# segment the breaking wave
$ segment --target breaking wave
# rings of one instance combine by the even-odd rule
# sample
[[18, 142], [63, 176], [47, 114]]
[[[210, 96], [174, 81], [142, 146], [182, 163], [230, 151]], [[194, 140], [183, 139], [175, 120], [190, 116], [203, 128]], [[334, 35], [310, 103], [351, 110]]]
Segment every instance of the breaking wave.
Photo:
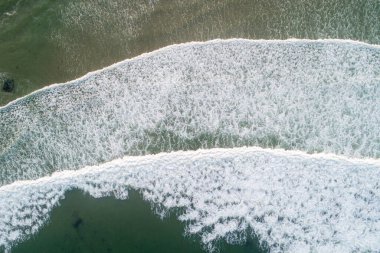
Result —
[[230, 243], [242, 242], [253, 233], [273, 252], [377, 252], [380, 248], [380, 162], [376, 160], [357, 160], [329, 155], [310, 155], [300, 152], [244, 147], [246, 148], [220, 149], [166, 153], [145, 156], [127, 157], [97, 166], [71, 171], [56, 172], [51, 176], [32, 181], [20, 181], [0, 188], [0, 246], [8, 248], [14, 243], [36, 232], [47, 219], [50, 211], [69, 189], [78, 188], [96, 197], [112, 195], [120, 199], [128, 198], [128, 189], [139, 190], [145, 199], [154, 204], [156, 212], [163, 217], [168, 210], [183, 210], [177, 212], [179, 220], [186, 222], [186, 233], [200, 235], [203, 243], [209, 250], [213, 249], [215, 242], [222, 239]]
[[78, 188], [96, 197], [112, 195], [121, 199], [127, 198], [129, 189], [139, 190], [161, 216], [174, 208], [180, 221], [186, 221], [186, 233], [200, 235], [205, 246], [212, 251], [216, 241], [223, 239], [230, 243], [242, 242], [253, 233], [273, 252], [360, 252], [380, 250], [380, 88], [380, 47], [352, 41], [332, 40], [317, 40], [257, 41], [235, 39], [175, 45], [116, 64], [68, 83], [52, 85], [15, 101], [0, 109], [0, 246], [8, 250], [16, 243], [35, 233], [47, 220], [50, 212], [70, 189]]
[[309, 153], [324, 152], [355, 157], [380, 157], [380, 58], [380, 46], [349, 41], [333, 40], [310, 41], [306, 40], [271, 41], [219, 40], [203, 43], [190, 43], [172, 46], [122, 62], [62, 85], [54, 85], [31, 94], [0, 109], [0, 185], [23, 179], [35, 179], [61, 170], [78, 169], [88, 165], [95, 165], [128, 155], [143, 155], [169, 151], [252, 146], [301, 150]]

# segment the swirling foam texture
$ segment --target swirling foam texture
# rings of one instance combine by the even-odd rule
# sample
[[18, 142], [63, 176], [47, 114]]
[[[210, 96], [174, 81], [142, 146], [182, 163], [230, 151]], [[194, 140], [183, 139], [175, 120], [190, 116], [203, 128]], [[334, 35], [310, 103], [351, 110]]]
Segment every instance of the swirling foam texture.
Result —
[[128, 155], [141, 155], [166, 151], [185, 150], [203, 148], [249, 146], [273, 147], [302, 150], [308, 152], [326, 152], [351, 156], [379, 158], [380, 154], [380, 47], [351, 41], [329, 40], [315, 41], [299, 40], [279, 41], [217, 40], [204, 43], [191, 43], [171, 46], [143, 56], [128, 60], [62, 85], [54, 85], [27, 96], [0, 109], [0, 185], [23, 179], [34, 179], [62, 169], [75, 169], [108, 161]]
[[186, 233], [200, 235], [205, 246], [212, 250], [215, 241], [223, 239], [230, 243], [242, 242], [253, 233], [274, 252], [378, 252], [380, 248], [380, 162], [376, 160], [355, 160], [327, 155], [311, 155], [300, 152], [245, 147], [232, 149], [217, 149], [194, 151], [165, 153], [140, 157], [128, 157], [98, 166], [90, 167], [75, 171], [56, 172], [51, 176], [32, 181], [17, 182], [0, 188], [0, 246], [9, 248], [15, 241], [20, 240], [35, 232], [48, 218], [48, 213], [59, 201], [68, 189], [79, 188], [95, 197], [111, 195], [123, 199], [127, 198], [129, 189], [139, 190], [145, 199], [154, 204], [156, 212], [162, 215], [171, 210], [176, 210], [180, 220], [187, 223]]
[[[79, 188], [95, 197], [113, 195], [118, 198], [127, 198], [129, 189], [139, 190], [156, 208], [156, 212], [162, 215], [173, 209], [187, 225], [186, 233], [200, 235], [205, 246], [212, 249], [216, 240], [224, 239], [231, 243], [241, 242], [253, 233], [273, 252], [345, 252], [366, 251], [375, 252], [380, 250], [380, 162], [365, 157], [380, 158], [380, 48], [362, 43], [332, 40], [324, 41], [280, 41], [218, 40], [205, 43], [191, 43], [173, 46], [120, 63], [65, 84], [52, 86], [29, 95], [0, 109], [0, 181], [0, 247], [8, 249], [15, 243], [35, 233], [47, 220], [50, 212], [69, 189]], [[200, 148], [208, 150], [130, 157], [103, 163], [127, 155], [138, 155]], [[249, 147], [230, 149], [209, 149], [219, 147], [236, 147], [245, 145], [303, 150], [297, 152]], [[318, 154], [311, 155], [304, 152], [328, 152], [357, 158]], [[21, 179], [38, 179], [33, 181], [16, 181]], [[60, 170], [49, 177], [43, 177]]]

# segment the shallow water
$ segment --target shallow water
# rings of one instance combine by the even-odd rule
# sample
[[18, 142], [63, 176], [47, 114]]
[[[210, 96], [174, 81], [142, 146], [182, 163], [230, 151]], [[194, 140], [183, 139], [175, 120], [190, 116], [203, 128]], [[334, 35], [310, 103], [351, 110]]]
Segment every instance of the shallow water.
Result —
[[163, 0], [126, 1], [122, 0], [107, 1], [99, 0], [83, 1], [69, 0], [65, 1], [39, 0], [34, 1], [20, 0], [3, 0], [0, 4], [0, 72], [15, 79], [18, 85], [13, 93], [0, 92], [0, 104], [4, 104], [14, 99], [48, 84], [71, 80], [91, 71], [101, 68], [115, 62], [179, 42], [198, 41], [220, 38], [280, 39], [293, 38], [308, 38], [313, 39], [334, 38], [358, 40], [375, 44], [380, 44], [380, 2], [376, 0], [353, 0], [309, 1], [289, 0], [285, 1], [269, 0], [244, 0], [222, 1], [177, 0], [173, 1]]
[[[54, 209], [47, 225], [40, 231], [38, 235], [12, 249], [12, 253], [51, 252], [61, 253], [66, 252], [76, 253], [89, 252], [93, 253], [127, 252], [133, 253], [154, 252], [179, 252], [196, 253], [207, 252], [202, 248], [198, 237], [183, 237], [184, 225], [177, 221], [174, 212], [171, 216], [161, 219], [152, 213], [150, 205], [142, 200], [138, 193], [132, 191], [128, 200], [116, 200], [112, 197], [107, 197], [95, 199], [78, 191], [71, 191], [66, 194], [59, 207]], [[249, 239], [244, 245], [238, 246], [227, 245], [221, 241], [218, 246], [219, 252], [250, 253], [266, 252], [260, 248], [256, 239]]]
[[311, 251], [342, 252], [358, 251], [363, 252], [376, 252], [380, 247], [378, 238], [380, 237], [379, 219], [380, 207], [380, 164], [378, 160], [368, 159], [349, 159], [332, 155], [311, 155], [301, 152], [244, 147], [244, 148], [183, 151], [144, 156], [126, 157], [111, 162], [74, 171], [64, 171], [55, 173], [51, 176], [29, 181], [19, 181], [0, 188], [0, 237], [0, 245], [9, 248], [14, 242], [28, 238], [34, 234], [48, 221], [51, 211], [71, 189], [80, 189], [95, 197], [113, 196], [118, 199], [127, 199], [130, 190], [138, 190], [151, 205], [155, 214], [164, 217], [176, 210], [181, 209], [181, 213], [174, 213], [175, 217], [186, 225], [185, 232], [190, 235], [199, 236], [202, 244], [210, 251], [214, 249], [219, 240], [232, 244], [244, 244], [252, 238], [257, 238], [273, 252], [307, 252]]
[[[0, 245], [7, 248], [15, 242], [36, 234], [49, 218], [50, 212], [60, 201], [67, 191], [79, 188], [95, 197], [114, 195], [117, 199], [126, 199], [129, 188], [142, 191], [145, 199], [157, 207], [154, 211], [158, 216], [177, 208], [185, 208], [185, 214], [176, 217], [187, 225], [185, 231], [201, 238], [202, 244], [210, 250], [215, 248], [216, 241], [244, 244], [255, 236], [273, 252], [318, 251], [344, 252], [351, 251], [376, 251], [379, 247], [380, 184], [376, 179], [380, 177], [378, 161], [380, 148], [378, 123], [380, 119], [379, 46], [343, 40], [319, 40], [257, 41], [237, 39], [175, 45], [125, 61], [67, 83], [48, 87], [0, 108], [1, 133], [0, 173], [1, 187]], [[342, 156], [336, 158], [330, 155], [308, 155], [306, 153], [330, 153]], [[274, 151], [270, 148], [284, 148], [289, 151]], [[191, 153], [180, 151], [206, 149]], [[261, 146], [266, 150], [243, 146]], [[166, 155], [161, 152], [175, 152]]]
[[[12, 252], [124, 252], [203, 252], [217, 248], [224, 252], [266, 252], [257, 244], [267, 245], [272, 252], [378, 252], [380, 248], [380, 186], [379, 182], [380, 132], [380, 49], [372, 44], [380, 44], [380, 2], [375, 0], [343, 1], [264, 1], [260, 0], [206, 1], [190, 0], [104, 1], [2, 0], [0, 4], [0, 79], [13, 78], [17, 84], [13, 93], [0, 92], [0, 106], [51, 83], [64, 82], [121, 60], [179, 42], [237, 37], [260, 39], [308, 38], [313, 39], [336, 38], [349, 40], [300, 40], [278, 41], [223, 40], [173, 46], [117, 64], [79, 79], [36, 92], [0, 109], [0, 251], [13, 245]], [[180, 151], [204, 149], [193, 153]], [[267, 149], [261, 149], [244, 146], [259, 146]]]
[[380, 71], [380, 47], [349, 41], [309, 41], [299, 40], [283, 41], [218, 40], [205, 43], [192, 43], [173, 46], [123, 62], [66, 84], [39, 91], [0, 109], [0, 120], [3, 125], [0, 134], [0, 185], [23, 179], [34, 179], [61, 170], [71, 170], [108, 161], [128, 155], [141, 155], [182, 150], [252, 146], [301, 150], [311, 153], [325, 152], [356, 157], [380, 158], [380, 130], [378, 126], [380, 119], [380, 84], [378, 80]]

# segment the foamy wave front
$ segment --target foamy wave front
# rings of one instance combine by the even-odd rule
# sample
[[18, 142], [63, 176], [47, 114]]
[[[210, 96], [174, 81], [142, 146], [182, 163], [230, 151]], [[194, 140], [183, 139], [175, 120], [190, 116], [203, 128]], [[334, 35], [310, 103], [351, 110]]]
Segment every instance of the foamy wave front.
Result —
[[129, 189], [139, 190], [148, 201], [155, 205], [158, 214], [163, 215], [169, 210], [179, 208], [184, 211], [178, 218], [187, 224], [186, 233], [200, 235], [205, 246], [212, 250], [215, 241], [222, 239], [230, 243], [242, 242], [253, 233], [274, 252], [378, 252], [380, 248], [380, 162], [376, 160], [355, 160], [327, 155], [310, 155], [300, 152], [251, 148], [219, 149], [166, 153], [141, 157], [127, 157], [98, 166], [88, 167], [75, 171], [64, 171], [33, 181], [21, 181], [0, 188], [0, 245], [9, 249], [15, 242], [35, 233], [48, 218], [49, 213], [69, 189], [79, 188], [95, 197], [111, 195], [123, 199], [127, 198]]
[[329, 40], [316, 41], [302, 40], [274, 41], [217, 40], [204, 43], [191, 43], [171, 46], [112, 66], [103, 70], [89, 74], [82, 78], [62, 85], [54, 85], [25, 97], [0, 109], [0, 185], [23, 179], [35, 179], [59, 170], [77, 169], [130, 155], [140, 155], [179, 150], [192, 150], [202, 148], [249, 146], [274, 147], [313, 152], [325, 152], [357, 157], [380, 157], [380, 47], [351, 41]]

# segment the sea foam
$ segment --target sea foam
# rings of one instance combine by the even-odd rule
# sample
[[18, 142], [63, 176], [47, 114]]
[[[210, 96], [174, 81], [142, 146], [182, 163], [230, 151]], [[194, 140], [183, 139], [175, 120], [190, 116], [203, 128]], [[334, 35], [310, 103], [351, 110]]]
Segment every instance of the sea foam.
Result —
[[62, 170], [75, 169], [98, 164], [128, 155], [142, 155], [163, 152], [204, 148], [254, 146], [300, 150], [310, 153], [324, 152], [360, 158], [367, 157], [380, 158], [380, 47], [351, 41], [331, 40], [312, 41], [308, 40], [266, 41], [238, 40], [237, 39], [175, 45], [119, 63], [71, 82], [52, 86], [33, 93], [0, 109], [0, 186], [23, 179], [35, 179]]
[[[360, 252], [380, 250], [380, 138], [380, 47], [351, 41], [327, 40], [318, 41], [298, 40], [279, 41], [217, 40], [204, 43], [190, 43], [172, 46], [119, 63], [68, 83], [50, 86], [0, 108], [0, 190], [0, 246], [8, 249], [14, 244], [37, 232], [47, 220], [50, 212], [69, 189], [79, 188], [95, 197], [111, 195], [123, 199], [128, 197], [128, 189], [138, 189], [147, 201], [153, 204], [157, 213], [163, 216], [170, 210], [177, 210], [178, 218], [187, 224], [186, 233], [200, 235], [205, 246], [212, 250], [216, 241], [223, 239], [230, 243], [242, 242], [253, 233], [273, 252]], [[281, 148], [301, 151], [274, 150], [243, 146], [260, 146], [266, 148]], [[198, 151], [177, 151], [204, 148]]]
[[164, 216], [167, 211], [174, 210], [179, 219], [187, 224], [185, 233], [199, 235], [205, 247], [212, 250], [218, 240], [225, 240], [229, 243], [243, 243], [248, 236], [257, 236], [262, 244], [269, 248], [271, 252], [378, 252], [380, 248], [380, 160], [362, 159], [348, 159], [343, 157], [328, 155], [311, 155], [301, 152], [244, 147], [231, 149], [219, 149], [166, 153], [136, 157], [126, 157], [99, 166], [87, 167], [79, 170], [56, 172], [51, 176], [32, 181], [19, 181], [0, 188], [0, 247], [10, 249], [13, 244], [34, 234], [48, 220], [50, 210], [58, 204], [68, 190], [78, 188], [96, 197], [112, 195], [120, 199], [128, 198], [128, 189], [134, 189], [140, 191], [145, 199], [153, 204], [157, 214]]

